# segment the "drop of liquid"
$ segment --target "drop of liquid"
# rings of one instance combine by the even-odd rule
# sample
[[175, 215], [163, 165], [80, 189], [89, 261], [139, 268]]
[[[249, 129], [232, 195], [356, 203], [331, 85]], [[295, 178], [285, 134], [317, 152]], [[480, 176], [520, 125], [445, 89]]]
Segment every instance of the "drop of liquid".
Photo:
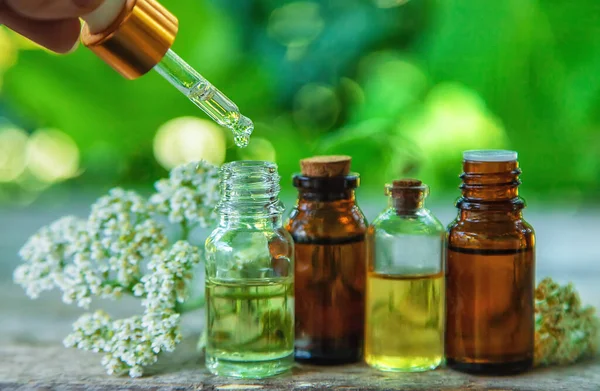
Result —
[[250, 119], [240, 114], [238, 107], [226, 96], [207, 81], [203, 80], [193, 86], [187, 94], [188, 98], [197, 106], [203, 110], [209, 117], [219, 124], [226, 127], [232, 131], [234, 135], [234, 142], [238, 147], [243, 148], [249, 144], [249, 139], [254, 129], [254, 124]]
[[254, 129], [254, 125], [252, 121], [248, 118], [240, 114], [238, 121], [233, 124], [227, 127], [233, 132], [234, 136], [234, 141], [237, 146], [241, 148], [248, 146], [250, 137]]

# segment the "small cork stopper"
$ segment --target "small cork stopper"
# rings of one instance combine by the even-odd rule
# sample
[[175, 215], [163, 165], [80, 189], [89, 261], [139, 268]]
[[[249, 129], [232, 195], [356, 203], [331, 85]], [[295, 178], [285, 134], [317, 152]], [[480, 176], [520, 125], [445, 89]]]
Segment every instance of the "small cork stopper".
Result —
[[302, 175], [310, 177], [331, 177], [344, 176], [348, 175], [350, 171], [351, 157], [343, 155], [333, 155], [329, 156], [319, 156], [303, 159], [300, 162]]
[[393, 182], [393, 186], [396, 187], [410, 188], [413, 187], [419, 187], [422, 185], [422, 181], [421, 181], [417, 179], [413, 179], [407, 178], [409, 179], [394, 180]]
[[390, 190], [391, 195], [394, 200], [394, 205], [398, 213], [402, 214], [408, 212], [415, 210], [418, 206], [423, 196], [422, 180], [409, 178], [397, 180], [392, 181], [392, 186]]

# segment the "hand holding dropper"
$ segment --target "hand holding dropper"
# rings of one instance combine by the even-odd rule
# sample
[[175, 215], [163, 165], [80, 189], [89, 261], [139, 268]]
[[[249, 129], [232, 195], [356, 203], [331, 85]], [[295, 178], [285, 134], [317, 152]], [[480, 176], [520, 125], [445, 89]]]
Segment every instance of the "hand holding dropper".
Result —
[[[75, 49], [80, 31], [82, 42], [98, 56], [119, 73], [129, 79], [135, 79], [154, 69], [166, 79], [217, 123], [230, 129], [234, 134], [235, 143], [240, 147], [245, 147], [253, 130], [253, 124], [250, 119], [240, 114], [238, 107], [170, 49], [175, 39], [178, 29], [178, 22], [175, 16], [154, 0], [0, 0], [0, 22], [17, 32], [58, 53], [67, 53]], [[80, 27], [79, 16], [85, 21], [82, 32]]]

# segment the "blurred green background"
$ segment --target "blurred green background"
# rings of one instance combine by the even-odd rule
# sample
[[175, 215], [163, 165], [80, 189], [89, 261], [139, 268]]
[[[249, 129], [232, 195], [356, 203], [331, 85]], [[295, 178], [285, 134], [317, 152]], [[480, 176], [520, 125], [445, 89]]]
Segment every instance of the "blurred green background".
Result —
[[257, 124], [249, 148], [237, 149], [229, 132], [208, 121], [208, 117], [153, 71], [135, 82], [125, 80], [83, 47], [68, 56], [52, 55], [1, 27], [0, 32], [0, 202], [30, 203], [50, 188], [97, 192], [116, 185], [145, 188], [178, 163], [203, 158], [217, 164], [236, 159], [276, 160], [285, 182], [299, 168], [298, 159], [315, 154], [352, 154], [354, 170], [362, 174], [364, 191], [381, 195], [383, 183], [400, 176], [418, 176], [431, 186], [433, 193], [456, 193], [463, 149], [506, 148], [518, 150], [528, 196], [554, 202], [598, 203], [600, 192], [600, 5], [597, 0], [344, 0], [310, 1], [254, 0], [162, 0], [163, 4], [180, 19], [180, 31], [173, 49], [229, 97]]

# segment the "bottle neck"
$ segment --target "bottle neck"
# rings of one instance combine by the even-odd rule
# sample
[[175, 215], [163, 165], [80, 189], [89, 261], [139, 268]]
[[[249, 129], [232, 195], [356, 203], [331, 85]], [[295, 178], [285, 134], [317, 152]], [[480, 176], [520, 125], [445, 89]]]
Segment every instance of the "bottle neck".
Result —
[[298, 198], [300, 203], [305, 204], [313, 204], [311, 205], [322, 204], [335, 203], [341, 205], [353, 205], [355, 202], [355, 190], [346, 190], [342, 192], [336, 192], [332, 193], [328, 192], [325, 193], [307, 190], [300, 190]]
[[260, 230], [277, 229], [283, 227], [282, 218], [282, 213], [278, 213], [268, 217], [260, 216], [244, 216], [228, 215], [222, 214], [219, 219], [219, 227], [224, 228], [244, 227], [244, 228]]
[[295, 175], [292, 182], [299, 192], [299, 203], [307, 204], [330, 203], [334, 203], [342, 205], [354, 205], [355, 201], [355, 190], [359, 185], [359, 177], [356, 173], [345, 176], [325, 177], [311, 177], [300, 175]]
[[488, 213], [497, 212], [501, 215], [507, 216], [508, 211], [510, 216], [514, 213], [520, 215], [520, 211], [525, 205], [523, 200], [518, 196], [519, 176], [521, 172], [518, 166], [518, 162], [516, 161], [494, 162], [464, 161], [463, 166], [464, 171], [460, 177], [463, 182], [460, 187], [463, 196], [458, 200], [457, 205], [466, 215], [474, 217], [483, 212]]
[[502, 222], [519, 220], [523, 219], [522, 208], [514, 210], [481, 210], [461, 208], [460, 213], [460, 220], [467, 221], [478, 222], [476, 221], [495, 222]]
[[393, 209], [398, 216], [413, 216], [423, 209], [425, 200], [429, 193], [429, 187], [421, 182], [420, 180], [412, 179], [401, 179], [385, 186], [385, 194], [389, 196], [388, 203], [389, 207]]
[[342, 194], [344, 195], [336, 194], [335, 195], [329, 194], [310, 194], [300, 191], [297, 204], [297, 209], [305, 211], [318, 209], [333, 208], [331, 209], [347, 210], [351, 209], [356, 203], [354, 191], [350, 191], [349, 194]]
[[222, 166], [220, 173], [221, 189], [221, 198], [217, 206], [220, 218], [219, 223], [221, 227], [243, 226], [249, 228], [264, 229], [282, 226], [283, 205], [278, 197], [280, 187], [279, 182], [280, 178], [277, 172], [277, 166], [273, 163], [258, 161], [235, 161]]
[[394, 210], [398, 216], [408, 216], [415, 215], [419, 213], [419, 211], [423, 210], [425, 206], [424, 198], [419, 200], [411, 200], [409, 201], [404, 198], [400, 198], [394, 197], [390, 195], [388, 198], [388, 207]]

